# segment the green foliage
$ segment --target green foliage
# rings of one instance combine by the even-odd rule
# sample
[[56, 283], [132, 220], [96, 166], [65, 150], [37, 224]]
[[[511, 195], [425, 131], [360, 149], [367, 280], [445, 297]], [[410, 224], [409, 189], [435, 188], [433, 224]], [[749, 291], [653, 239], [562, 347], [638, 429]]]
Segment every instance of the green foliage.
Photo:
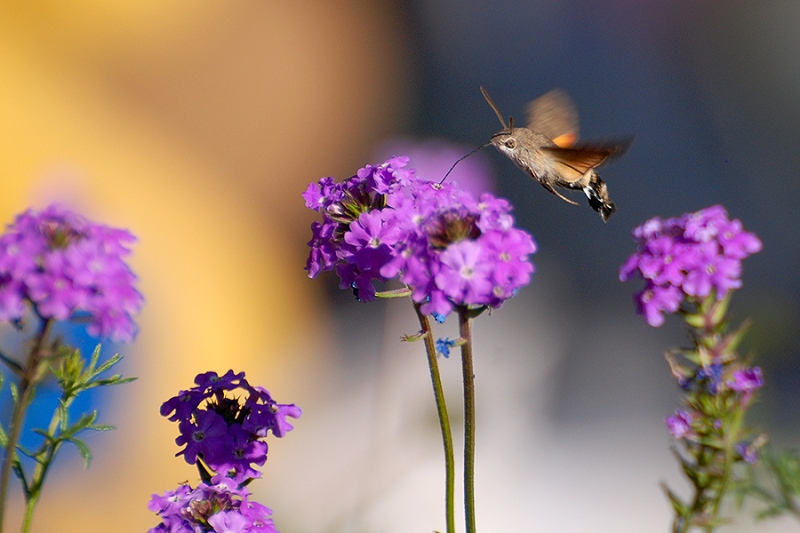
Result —
[[[100, 364], [100, 345], [96, 347], [88, 362], [78, 350], [57, 341], [50, 346], [44, 342], [47, 328], [43, 328], [37, 343], [30, 353], [18, 386], [12, 382], [10, 386], [13, 404], [13, 415], [8, 424], [8, 432], [0, 423], [0, 443], [7, 451], [4, 465], [3, 500], [6, 493], [7, 477], [12, 471], [21, 483], [26, 503], [23, 531], [29, 530], [33, 509], [40, 496], [44, 482], [59, 450], [66, 444], [71, 444], [82, 458], [87, 469], [93, 455], [82, 437], [85, 431], [107, 431], [113, 429], [111, 425], [95, 423], [98, 417], [97, 411], [82, 413], [72, 420], [70, 416], [70, 406], [79, 395], [89, 389], [127, 383], [136, 378], [125, 378], [118, 374], [101, 377], [121, 360], [121, 356], [115, 355]], [[43, 438], [38, 448], [30, 450], [19, 445], [20, 430], [27, 410], [32, 403], [36, 388], [50, 371], [55, 377], [61, 393], [47, 428], [34, 428], [33, 432]], [[34, 464], [32, 471], [27, 471], [19, 456], [29, 457]], [[0, 386], [3, 379], [0, 372]]]
[[790, 514], [800, 521], [800, 457], [797, 450], [785, 450], [778, 452], [768, 448], [762, 454], [762, 459], [757, 465], [752, 465], [748, 472], [748, 476], [736, 487], [737, 501], [741, 507], [746, 496], [751, 497], [762, 503], [764, 507], [756, 512], [756, 518], [760, 520], [777, 517], [784, 514]]

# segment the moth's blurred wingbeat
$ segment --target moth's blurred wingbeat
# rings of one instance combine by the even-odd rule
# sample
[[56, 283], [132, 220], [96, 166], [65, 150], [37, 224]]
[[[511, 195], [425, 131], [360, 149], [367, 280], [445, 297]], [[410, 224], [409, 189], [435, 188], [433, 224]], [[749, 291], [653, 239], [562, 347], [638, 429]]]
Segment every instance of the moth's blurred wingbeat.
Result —
[[558, 89], [552, 90], [529, 103], [527, 109], [528, 127], [514, 127], [513, 117], [509, 118], [508, 126], [486, 90], [481, 86], [481, 92], [500, 120], [503, 130], [491, 136], [490, 143], [516, 163], [522, 169], [549, 191], [569, 203], [578, 205], [557, 191], [555, 187], [584, 191], [590, 205], [600, 216], [605, 223], [616, 210], [616, 204], [609, 198], [607, 186], [594, 169], [610, 158], [621, 155], [628, 148], [632, 139], [615, 142], [591, 142], [577, 144], [579, 124], [576, 106], [565, 92]]

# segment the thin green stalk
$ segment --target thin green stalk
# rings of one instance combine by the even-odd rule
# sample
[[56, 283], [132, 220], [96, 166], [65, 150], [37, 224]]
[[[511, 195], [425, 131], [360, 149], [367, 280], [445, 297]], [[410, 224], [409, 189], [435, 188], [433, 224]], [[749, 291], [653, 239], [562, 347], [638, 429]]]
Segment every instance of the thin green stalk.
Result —
[[[44, 458], [38, 461], [31, 477], [31, 483], [28, 492], [23, 521], [21, 529], [21, 533], [26, 533], [30, 531], [33, 514], [34, 509], [40, 497], [46, 476], [57, 452], [61, 446], [61, 442], [47, 445]], [[65, 394], [62, 396], [63, 410], [56, 409], [49, 424], [47, 434], [53, 436], [60, 425], [63, 428], [67, 427], [69, 421], [61, 416], [66, 414], [75, 396], [67, 398]]]
[[2, 531], [5, 518], [5, 511], [8, 494], [9, 479], [16, 454], [16, 447], [20, 434], [26, 408], [32, 398], [33, 388], [29, 386], [25, 377], [20, 380], [20, 394], [17, 402], [15, 402], [10, 423], [10, 429], [3, 462], [2, 469], [0, 472], [0, 531]]
[[[42, 324], [28, 358], [24, 365], [19, 385], [19, 396], [13, 410], [2, 468], [0, 472], [0, 532], [4, 524], [10, 474], [17, 455], [16, 450], [24, 420], [26, 411], [32, 399], [35, 388], [41, 378], [41, 365], [44, 358], [44, 349], [46, 339], [53, 323], [53, 319], [45, 319]], [[25, 494], [27, 500], [29, 494]]]
[[429, 316], [422, 314], [420, 304], [414, 303], [414, 308], [418, 317], [424, 337], [426, 349], [442, 437], [445, 456], [446, 484], [446, 513], [447, 533], [455, 533], [455, 515], [454, 511], [455, 477], [454, 449], [451, 429], [439, 369], [435, 344]]
[[463, 379], [464, 411], [464, 488], [466, 533], [475, 533], [476, 529], [475, 520], [475, 494], [474, 490], [475, 464], [475, 395], [471, 327], [472, 319], [467, 308], [461, 307], [459, 311], [459, 322], [460, 336], [463, 342], [461, 346]]
[[33, 514], [34, 508], [38, 499], [38, 493], [34, 498], [28, 499], [26, 503], [24, 512], [23, 521], [21, 528], [21, 533], [28, 533], [30, 530]]

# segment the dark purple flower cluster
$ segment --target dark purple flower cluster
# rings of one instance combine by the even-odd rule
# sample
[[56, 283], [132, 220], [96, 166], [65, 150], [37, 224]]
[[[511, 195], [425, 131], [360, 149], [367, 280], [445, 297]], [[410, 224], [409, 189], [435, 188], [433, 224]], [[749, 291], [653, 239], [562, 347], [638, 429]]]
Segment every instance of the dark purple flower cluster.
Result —
[[[751, 401], [755, 392], [764, 384], [760, 367], [750, 367], [733, 364], [724, 365], [719, 363], [713, 363], [705, 367], [699, 367], [695, 370], [694, 375], [685, 375], [686, 369], [682, 369], [680, 380], [682, 388], [689, 393], [687, 403], [689, 410], [679, 409], [664, 420], [669, 431], [675, 438], [680, 439], [698, 440], [703, 436], [697, 434], [710, 430], [706, 426], [697, 432], [693, 426], [694, 422], [703, 425], [708, 418], [700, 410], [709, 404], [705, 401], [699, 400], [701, 395], [707, 398], [706, 394], [715, 395], [725, 395], [731, 408], [744, 409]], [[716, 427], [711, 429], [720, 429]]]
[[137, 329], [131, 315], [139, 312], [143, 303], [143, 297], [135, 288], [136, 277], [123, 259], [130, 254], [129, 245], [137, 239], [128, 231], [93, 223], [61, 206], [52, 205], [39, 212], [29, 210], [19, 215], [0, 238], [0, 320], [18, 320], [22, 318], [28, 301], [39, 316], [46, 319], [66, 320], [88, 314], [89, 324], [88, 330], [91, 334], [120, 341], [132, 341]]
[[[247, 382], [243, 373], [234, 374], [231, 369], [222, 378], [213, 371], [198, 375], [195, 379], [196, 386], [179, 394], [161, 405], [161, 414], [179, 423], [180, 436], [176, 440], [177, 445], [185, 447], [175, 455], [183, 455], [187, 463], [194, 464], [200, 461], [215, 472], [241, 483], [261, 475], [254, 467], [263, 465], [267, 458], [267, 445], [263, 440], [269, 432], [278, 437], [282, 437], [294, 427], [287, 421], [287, 417], [298, 418], [302, 411], [293, 404], [277, 404], [265, 388], [252, 386]], [[232, 390], [245, 394], [243, 398], [231, 397]]]
[[200, 483], [194, 490], [187, 484], [183, 484], [173, 491], [168, 491], [161, 495], [153, 495], [147, 508], [161, 517], [162, 522], [148, 531], [148, 533], [257, 533], [277, 533], [271, 518], [272, 510], [249, 499], [249, 493], [246, 487], [239, 487], [236, 482], [229, 478], [218, 476], [212, 480], [212, 484]]
[[408, 157], [395, 157], [378, 166], [365, 166], [354, 176], [338, 184], [328, 177], [311, 184], [303, 195], [307, 206], [323, 214], [323, 220], [312, 224], [311, 252], [306, 267], [311, 278], [323, 271], [335, 269], [341, 280], [340, 288], [352, 288], [361, 301], [373, 301], [376, 291], [374, 281], [383, 282], [397, 277], [411, 289], [413, 301], [422, 304], [422, 313], [446, 315], [457, 305], [498, 307], [530, 281], [534, 268], [528, 257], [536, 251], [536, 245], [529, 234], [514, 227], [510, 203], [486, 193], [477, 200], [451, 183], [440, 184], [419, 179], [412, 169], [406, 169]]
[[696, 212], [666, 220], [656, 217], [634, 229], [633, 235], [638, 244], [638, 249], [620, 269], [620, 280], [626, 281], [638, 273], [646, 282], [644, 289], [635, 295], [639, 312], [644, 315], [648, 324], [655, 327], [660, 326], [664, 320], [663, 313], [675, 313], [685, 299], [697, 302], [713, 294], [720, 301], [728, 292], [741, 286], [741, 260], [761, 249], [762, 244], [755, 234], [744, 231], [740, 220], [729, 220], [726, 210], [720, 204]]

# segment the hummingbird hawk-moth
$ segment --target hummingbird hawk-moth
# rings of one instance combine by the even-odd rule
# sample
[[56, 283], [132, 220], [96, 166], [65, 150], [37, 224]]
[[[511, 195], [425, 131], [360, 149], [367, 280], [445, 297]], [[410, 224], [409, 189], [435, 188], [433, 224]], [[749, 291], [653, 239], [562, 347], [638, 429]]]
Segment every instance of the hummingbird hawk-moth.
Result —
[[512, 160], [546, 189], [568, 203], [578, 204], [559, 193], [556, 187], [575, 190], [582, 190], [587, 197], [589, 204], [600, 216], [605, 223], [616, 210], [616, 205], [609, 198], [607, 185], [594, 170], [608, 159], [623, 154], [631, 140], [616, 143], [600, 142], [577, 143], [579, 124], [576, 106], [565, 92], [558, 89], [552, 90], [529, 103], [527, 107], [528, 127], [514, 127], [513, 117], [509, 118], [508, 125], [485, 89], [481, 86], [481, 92], [500, 120], [503, 130], [491, 136], [490, 143]]

